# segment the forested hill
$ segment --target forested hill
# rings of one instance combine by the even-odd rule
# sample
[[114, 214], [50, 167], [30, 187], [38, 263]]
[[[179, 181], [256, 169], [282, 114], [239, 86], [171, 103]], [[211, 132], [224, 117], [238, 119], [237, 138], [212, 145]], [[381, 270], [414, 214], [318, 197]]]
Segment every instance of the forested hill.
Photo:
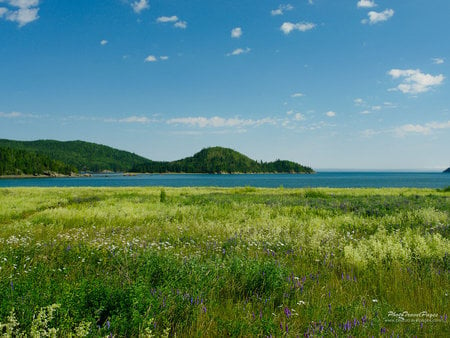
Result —
[[450, 167], [448, 168], [443, 172], [446, 173], [450, 173]]
[[149, 162], [149, 160], [135, 154], [106, 146], [82, 141], [69, 141], [65, 142], [52, 140], [22, 141], [16, 141], [0, 139], [0, 147], [32, 152], [49, 157], [50, 159], [64, 163], [69, 166], [74, 167], [79, 171], [83, 171], [100, 172], [106, 170], [116, 172], [121, 172], [128, 171], [138, 163]]
[[284, 161], [278, 160], [274, 162], [258, 162], [238, 152], [231, 149], [219, 147], [210, 147], [202, 150], [194, 155], [194, 156], [171, 162], [158, 162], [152, 161], [134, 166], [131, 171], [137, 172], [160, 173], [168, 172], [173, 173], [314, 173], [312, 169], [290, 161]]
[[0, 139], [0, 146], [2, 150], [2, 166], [3, 170], [0, 175], [35, 174], [40, 174], [44, 171], [51, 171], [62, 174], [68, 174], [72, 172], [100, 172], [104, 171], [121, 172], [156, 173], [314, 173], [312, 169], [290, 161], [259, 162], [231, 149], [219, 147], [206, 148], [195, 154], [194, 156], [171, 162], [163, 162], [153, 161], [129, 152], [116, 149], [107, 146], [81, 141], [69, 141], [65, 142], [50, 140], [24, 141], [16, 141]]
[[58, 161], [53, 160], [47, 156], [30, 151], [8, 148], [0, 146], [0, 175], [52, 175], [57, 173], [67, 175], [77, 171], [78, 170], [74, 167]]

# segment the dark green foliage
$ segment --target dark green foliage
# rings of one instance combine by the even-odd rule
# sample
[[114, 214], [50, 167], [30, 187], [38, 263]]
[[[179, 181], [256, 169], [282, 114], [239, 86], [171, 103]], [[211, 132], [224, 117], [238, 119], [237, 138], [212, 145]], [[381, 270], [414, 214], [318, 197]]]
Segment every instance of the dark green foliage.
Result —
[[0, 146], [0, 175], [20, 175], [24, 174], [29, 175], [38, 175], [54, 173], [65, 174], [67, 175], [78, 170], [75, 167], [52, 159], [48, 156], [31, 151], [14, 149]]
[[160, 194], [160, 202], [162, 203], [166, 202], [166, 193], [164, 189], [161, 189]]
[[450, 167], [446, 169], [443, 173], [450, 173]]
[[[290, 161], [260, 162], [253, 160], [242, 154], [231, 149], [219, 147], [206, 148], [191, 157], [171, 162], [152, 161], [132, 153], [93, 143], [81, 141], [70, 141], [64, 142], [51, 140], [19, 141], [0, 139], [0, 147], [10, 148], [15, 150], [26, 151], [45, 156], [49, 160], [59, 161], [59, 165], [72, 169], [68, 171], [93, 172], [97, 173], [104, 171], [120, 172], [173, 173], [314, 173], [312, 169]], [[34, 166], [27, 164], [26, 171], [33, 173]]]
[[0, 141], [0, 147], [6, 147], [19, 150], [30, 151], [42, 154], [54, 160], [60, 161], [69, 166], [74, 167], [81, 171], [99, 172], [107, 170], [108, 171], [118, 172], [127, 171], [136, 164], [149, 161], [149, 160], [129, 152], [118, 150], [107, 146], [81, 141], [72, 141], [64, 142], [52, 140], [22, 141], [14, 141], [4, 139]]
[[219, 147], [206, 148], [195, 154], [194, 156], [171, 162], [149, 162], [139, 164], [133, 167], [131, 171], [138, 172], [161, 173], [165, 172], [188, 173], [211, 173], [209, 174], [221, 173], [314, 173], [312, 169], [293, 162], [278, 160], [274, 162], [258, 162], [238, 152], [231, 149]]

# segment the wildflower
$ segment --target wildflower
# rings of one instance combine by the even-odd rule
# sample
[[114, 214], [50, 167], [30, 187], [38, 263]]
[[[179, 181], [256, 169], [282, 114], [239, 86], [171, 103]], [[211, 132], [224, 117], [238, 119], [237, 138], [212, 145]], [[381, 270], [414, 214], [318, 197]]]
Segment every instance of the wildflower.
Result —
[[287, 307], [285, 307], [284, 312], [287, 318], [290, 318], [291, 314], [292, 314], [289, 308]]
[[377, 303], [379, 301], [376, 299], [372, 299], [373, 304], [374, 303]]

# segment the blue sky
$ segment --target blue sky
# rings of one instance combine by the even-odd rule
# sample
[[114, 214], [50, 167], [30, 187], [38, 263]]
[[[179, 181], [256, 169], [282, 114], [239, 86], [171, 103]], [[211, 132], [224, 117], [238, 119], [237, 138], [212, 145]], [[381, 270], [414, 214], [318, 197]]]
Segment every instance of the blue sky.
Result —
[[233, 148], [257, 160], [287, 159], [318, 168], [399, 169], [417, 169], [436, 170], [450, 166], [450, 68], [450, 1], [317, 0], [265, 1], [173, 0], [76, 0], [0, 0], [0, 137], [21, 140], [47, 139], [91, 141], [130, 151], [155, 160], [173, 160], [192, 155], [204, 147], [217, 145]]

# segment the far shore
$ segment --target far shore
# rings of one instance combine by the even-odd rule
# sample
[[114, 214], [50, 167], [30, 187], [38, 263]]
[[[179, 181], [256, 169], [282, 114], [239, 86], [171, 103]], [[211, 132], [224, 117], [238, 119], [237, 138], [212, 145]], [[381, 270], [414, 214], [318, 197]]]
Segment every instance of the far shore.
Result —
[[0, 175], [0, 179], [19, 179], [42, 178], [79, 178], [97, 176], [108, 176], [113, 175], [115, 176], [120, 175], [128, 177], [130, 176], [147, 175], [198, 175], [202, 174], [221, 175], [243, 175], [266, 174], [290, 174], [294, 175], [297, 174], [304, 175], [311, 174], [315, 174], [318, 172], [306, 173], [301, 172], [299, 173], [280, 172], [275, 173], [271, 172], [250, 172], [246, 173], [242, 172], [234, 172], [230, 173], [226, 172], [214, 173], [193, 173], [177, 172], [149, 173], [119, 172], [109, 172], [107, 173], [101, 172], [97, 173], [88, 173], [78, 174], [72, 173], [71, 175], [57, 174], [53, 174], [49, 175], [44, 174], [34, 175], [30, 174], [16, 175]]

